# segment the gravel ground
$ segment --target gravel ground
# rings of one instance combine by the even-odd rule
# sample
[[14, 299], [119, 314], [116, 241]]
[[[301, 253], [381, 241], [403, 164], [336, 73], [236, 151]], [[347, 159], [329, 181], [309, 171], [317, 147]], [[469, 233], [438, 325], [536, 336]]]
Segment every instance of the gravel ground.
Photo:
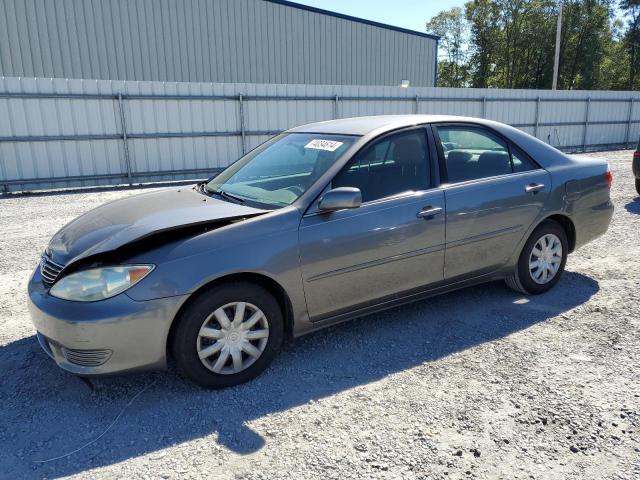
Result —
[[[640, 197], [635, 194], [630, 166], [631, 150], [593, 154], [610, 160], [614, 176], [613, 198], [617, 209], [609, 233], [570, 256], [563, 279], [549, 294], [525, 298], [496, 283], [468, 289], [360, 319], [292, 342], [264, 375], [249, 384], [219, 392], [202, 391], [170, 371], [98, 380], [89, 385], [57, 368], [39, 348], [25, 306], [26, 280], [51, 235], [73, 217], [108, 200], [137, 193], [132, 189], [0, 198], [0, 367], [4, 374], [0, 387], [0, 478], [48, 477], [167, 478], [421, 478], [516, 478], [623, 479], [640, 478]], [[36, 463], [71, 452], [97, 437], [141, 390], [110, 431], [85, 449], [59, 460]]]

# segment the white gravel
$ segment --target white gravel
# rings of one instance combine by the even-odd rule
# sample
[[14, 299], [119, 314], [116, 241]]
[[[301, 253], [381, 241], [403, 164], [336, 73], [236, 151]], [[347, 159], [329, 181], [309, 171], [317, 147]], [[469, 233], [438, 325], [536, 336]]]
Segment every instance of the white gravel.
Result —
[[[635, 192], [630, 168], [631, 150], [593, 154], [610, 160], [614, 177], [613, 197], [617, 209], [608, 234], [570, 256], [564, 278], [549, 294], [525, 298], [496, 283], [464, 290], [357, 320], [292, 342], [266, 373], [249, 384], [219, 392], [201, 391], [169, 371], [93, 381], [93, 388], [57, 368], [39, 349], [25, 306], [26, 281], [47, 241], [59, 227], [81, 213], [108, 200], [137, 193], [134, 189], [0, 198], [0, 366], [3, 376], [0, 386], [0, 478], [78, 477], [135, 478], [421, 478], [513, 478], [625, 479], [640, 478], [640, 201]], [[98, 436], [138, 391], [156, 381], [132, 404], [107, 434], [85, 449], [63, 459], [41, 464], [33, 462], [69, 453]]]

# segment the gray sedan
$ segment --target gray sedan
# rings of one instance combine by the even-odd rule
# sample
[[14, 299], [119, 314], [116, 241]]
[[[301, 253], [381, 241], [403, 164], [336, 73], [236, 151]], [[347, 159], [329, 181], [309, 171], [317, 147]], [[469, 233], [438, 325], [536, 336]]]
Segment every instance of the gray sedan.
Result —
[[496, 122], [464, 117], [411, 115], [349, 118], [296, 127], [265, 142], [210, 180], [191, 187], [171, 188], [122, 199], [97, 208], [66, 225], [52, 239], [29, 283], [29, 308], [41, 347], [64, 369], [84, 377], [163, 367], [171, 357], [182, 374], [204, 387], [221, 388], [244, 382], [261, 373], [278, 353], [285, 336], [298, 336], [362, 315], [486, 281], [505, 279], [508, 286], [525, 294], [543, 294], [560, 280], [568, 254], [607, 231], [614, 210], [610, 198], [611, 175], [606, 160], [572, 158], [519, 130]]

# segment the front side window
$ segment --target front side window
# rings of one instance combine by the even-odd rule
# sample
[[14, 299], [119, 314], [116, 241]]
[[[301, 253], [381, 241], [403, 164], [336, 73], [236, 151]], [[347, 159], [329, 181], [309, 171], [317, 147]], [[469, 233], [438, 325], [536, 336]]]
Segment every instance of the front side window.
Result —
[[534, 169], [534, 165], [522, 154], [512, 155], [506, 143], [490, 132], [478, 127], [458, 126], [438, 126], [437, 131], [444, 155], [446, 168], [449, 182], [453, 183], [502, 175]]
[[241, 202], [269, 208], [277, 208], [289, 205], [302, 195], [359, 137], [353, 136], [325, 134], [291, 133], [277, 136], [250, 152], [204, 185], [207, 192], [220, 195]]
[[417, 129], [388, 136], [369, 145], [353, 157], [345, 167], [336, 175], [331, 184], [332, 188], [343, 187], [352, 187], [359, 188], [364, 202], [371, 201], [409, 191], [418, 191], [428, 189], [431, 183], [428, 166], [427, 143], [424, 129]]

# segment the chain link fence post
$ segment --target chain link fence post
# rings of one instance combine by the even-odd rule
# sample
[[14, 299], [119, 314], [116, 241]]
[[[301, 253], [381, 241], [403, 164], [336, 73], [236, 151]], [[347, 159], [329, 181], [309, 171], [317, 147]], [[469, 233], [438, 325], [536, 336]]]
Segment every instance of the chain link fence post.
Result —
[[239, 115], [240, 125], [241, 141], [242, 155], [246, 154], [246, 138], [245, 123], [244, 106], [243, 95], [241, 92], [238, 96], [239, 106]]
[[537, 139], [538, 134], [539, 124], [540, 102], [540, 97], [538, 96], [536, 100], [535, 115], [534, 135]]
[[586, 150], [587, 132], [588, 134], [589, 119], [590, 109], [591, 97], [587, 97], [586, 107], [585, 118], [583, 134], [582, 149], [583, 152], [587, 151]]
[[629, 105], [627, 122], [625, 140], [625, 148], [628, 148], [630, 139], [630, 134], [632, 119], [634, 102], [634, 98], [632, 96], [629, 101]]
[[125, 164], [126, 168], [127, 179], [130, 186], [132, 185], [132, 173], [129, 150], [128, 145], [128, 139], [126, 123], [126, 119], [122, 94], [123, 93], [119, 92], [117, 98], [118, 110], [119, 110], [121, 126], [123, 144]]

